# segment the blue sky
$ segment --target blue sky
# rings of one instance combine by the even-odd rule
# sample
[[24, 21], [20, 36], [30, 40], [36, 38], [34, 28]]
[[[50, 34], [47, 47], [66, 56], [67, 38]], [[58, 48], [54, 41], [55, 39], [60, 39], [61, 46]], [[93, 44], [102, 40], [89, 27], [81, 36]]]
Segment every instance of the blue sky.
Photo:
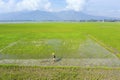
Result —
[[31, 11], [36, 10], [49, 11], [53, 12], [60, 11], [66, 11], [68, 10], [81, 11], [85, 13], [94, 15], [107, 16], [116, 17], [120, 17], [120, 4], [119, 6], [120, 0], [0, 0], [0, 13], [16, 12], [21, 11]]

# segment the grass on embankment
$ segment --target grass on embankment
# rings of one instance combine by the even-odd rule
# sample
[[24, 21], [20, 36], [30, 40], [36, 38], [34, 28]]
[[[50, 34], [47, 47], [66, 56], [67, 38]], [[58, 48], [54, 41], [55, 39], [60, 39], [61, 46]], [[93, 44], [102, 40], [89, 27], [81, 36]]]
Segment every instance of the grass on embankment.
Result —
[[0, 66], [0, 79], [3, 80], [23, 80], [21, 79], [28, 80], [26, 79], [34, 80], [38, 80], [36, 79], [43, 80], [64, 80], [62, 79], [67, 80], [107, 80], [105, 79], [110, 80], [119, 80], [120, 76], [120, 69], [114, 68], [88, 68], [72, 67], [30, 67], [20, 66], [22, 67], [16, 66]]

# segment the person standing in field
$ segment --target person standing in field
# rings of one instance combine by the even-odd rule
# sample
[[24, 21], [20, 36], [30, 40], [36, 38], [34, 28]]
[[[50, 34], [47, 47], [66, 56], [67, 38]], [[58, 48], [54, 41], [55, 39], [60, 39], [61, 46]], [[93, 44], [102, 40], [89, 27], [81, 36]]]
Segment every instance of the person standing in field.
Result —
[[53, 58], [53, 62], [57, 61], [56, 60], [56, 57], [54, 51], [52, 54]]

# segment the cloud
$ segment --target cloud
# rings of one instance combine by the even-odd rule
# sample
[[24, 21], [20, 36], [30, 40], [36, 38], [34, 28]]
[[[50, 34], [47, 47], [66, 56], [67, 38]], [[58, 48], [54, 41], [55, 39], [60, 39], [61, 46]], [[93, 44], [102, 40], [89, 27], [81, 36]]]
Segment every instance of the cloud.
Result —
[[82, 11], [84, 8], [86, 1], [87, 0], [66, 0], [67, 5], [66, 8], [68, 10], [69, 10]]
[[[17, 7], [18, 10], [50, 10], [51, 3], [47, 0], [24, 0], [20, 2], [19, 2], [16, 7]], [[22, 6], [22, 7], [21, 8], [21, 6]]]
[[[21, 11], [31, 11], [35, 10], [50, 11], [54, 11], [52, 12], [56, 11], [71, 10], [77, 11], [81, 11], [83, 10], [87, 0], [65, 0], [58, 4], [58, 2], [50, 0], [0, 0], [0, 13], [14, 12]], [[54, 5], [55, 3], [55, 7]]]
[[3, 1], [5, 0], [0, 0], [0, 12], [10, 12], [12, 10], [13, 12], [15, 7], [14, 4], [15, 6], [15, 1], [14, 0], [10, 0], [7, 2]]
[[26, 10], [24, 11], [28, 10], [29, 11], [34, 10], [38, 10], [51, 11], [51, 3], [47, 0], [22, 0], [18, 1], [14, 0], [8, 0], [6, 3], [4, 0], [0, 0], [0, 10], [1, 14], [3, 12], [12, 12], [21, 11]]

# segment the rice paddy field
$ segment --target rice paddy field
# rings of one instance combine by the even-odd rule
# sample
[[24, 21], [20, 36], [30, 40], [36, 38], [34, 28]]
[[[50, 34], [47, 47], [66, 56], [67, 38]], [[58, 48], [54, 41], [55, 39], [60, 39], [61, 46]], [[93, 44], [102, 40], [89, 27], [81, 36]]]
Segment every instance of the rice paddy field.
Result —
[[[0, 24], [0, 75], [0, 79], [3, 80], [119, 80], [120, 69], [120, 23], [116, 22], [112, 23], [108, 22], [103, 23], [101, 22], [93, 22], [75, 23], [55, 22], [51, 23], [49, 22], [43, 23], [14, 23]], [[56, 57], [56, 62], [54, 63], [53, 64], [52, 57], [52, 53], [55, 53]]]

